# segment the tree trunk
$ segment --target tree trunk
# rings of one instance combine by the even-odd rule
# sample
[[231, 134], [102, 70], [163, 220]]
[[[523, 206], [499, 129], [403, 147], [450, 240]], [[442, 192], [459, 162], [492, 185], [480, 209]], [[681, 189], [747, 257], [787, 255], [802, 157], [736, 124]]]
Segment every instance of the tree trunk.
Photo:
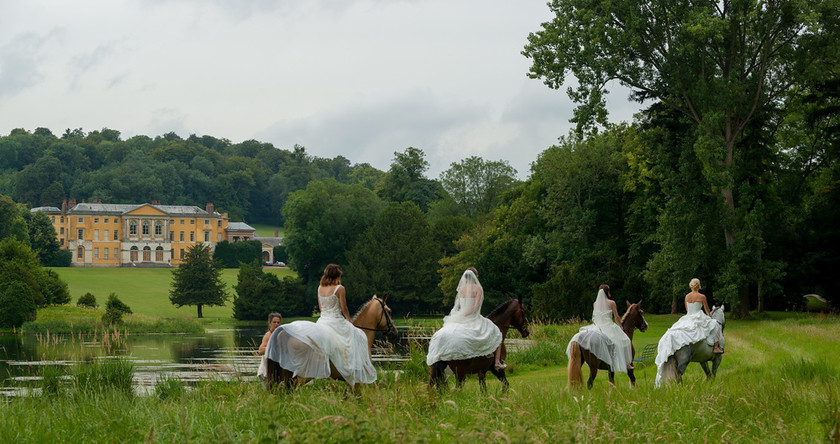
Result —
[[672, 314], [677, 314], [679, 299], [678, 294], [675, 292], [672, 300], [671, 313]]
[[757, 312], [761, 314], [764, 310], [764, 306], [763, 283], [763, 279], [760, 279], [757, 284], [757, 296], [758, 300], [757, 305]]
[[202, 306], [203, 305], [199, 304], [197, 306], [197, 316], [198, 318], [202, 318], [203, 317], [202, 310]]
[[[726, 188], [720, 189], [724, 200], [724, 230], [725, 242], [727, 250], [731, 252], [732, 248], [736, 241], [737, 233], [735, 226], [736, 215], [734, 198], [732, 190], [733, 186], [729, 181]], [[737, 316], [743, 318], [748, 316], [750, 304], [749, 292], [746, 283], [742, 282], [739, 287], [739, 302], [735, 312]]]

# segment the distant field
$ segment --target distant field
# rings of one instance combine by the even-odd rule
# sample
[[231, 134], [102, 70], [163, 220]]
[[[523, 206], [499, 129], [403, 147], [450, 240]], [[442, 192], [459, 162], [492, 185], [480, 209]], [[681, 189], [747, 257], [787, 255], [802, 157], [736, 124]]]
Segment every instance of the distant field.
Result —
[[262, 224], [249, 223], [247, 224], [256, 229], [257, 236], [262, 237], [274, 237], [275, 230], [279, 232], [279, 237], [284, 237], [284, 231], [282, 227]]
[[[172, 276], [172, 269], [103, 268], [87, 268], [63, 267], [61, 268], [51, 268], [68, 284], [73, 304], [86, 292], [92, 293], [100, 305], [104, 304], [109, 294], [113, 292], [136, 313], [158, 317], [196, 317], [197, 311], [195, 306], [186, 306], [177, 309], [168, 299]], [[232, 318], [232, 299], [234, 292], [233, 288], [236, 284], [238, 269], [224, 269], [222, 277], [231, 295], [231, 299], [224, 307], [208, 306], [203, 307], [203, 314], [205, 318], [226, 320]], [[268, 268], [264, 270], [280, 276], [293, 275], [295, 273], [287, 268]]]

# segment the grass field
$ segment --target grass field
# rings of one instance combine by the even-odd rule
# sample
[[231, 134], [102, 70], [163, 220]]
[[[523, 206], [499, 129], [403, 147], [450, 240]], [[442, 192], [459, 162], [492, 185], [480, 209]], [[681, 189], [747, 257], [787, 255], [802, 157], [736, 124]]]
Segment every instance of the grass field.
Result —
[[262, 237], [273, 237], [276, 230], [280, 238], [284, 237], [284, 231], [282, 227], [262, 224], [257, 224], [247, 223], [256, 230], [257, 236]]
[[[189, 388], [163, 380], [155, 396], [139, 398], [127, 393], [122, 385], [96, 391], [87, 388], [55, 389], [60, 375], [52, 375], [50, 396], [14, 399], [0, 406], [0, 442], [90, 442], [94, 441], [151, 442], [567, 442], [837, 442], [840, 423], [840, 360], [836, 351], [840, 345], [840, 318], [775, 313], [744, 321], [729, 320], [726, 327], [727, 347], [717, 378], [707, 383], [698, 364], [691, 364], [682, 384], [654, 390], [655, 367], [637, 364], [638, 385], [630, 389], [626, 375], [618, 374], [615, 387], [608, 384], [605, 373], [599, 375], [592, 390], [567, 391], [565, 357], [542, 361], [540, 357], [525, 352], [509, 355], [511, 390], [503, 391], [496, 380], [488, 381], [488, 393], [482, 395], [474, 378], [468, 379], [463, 389], [437, 393], [428, 391], [422, 353], [418, 353], [398, 379], [390, 372], [380, 371], [379, 381], [356, 396], [349, 394], [341, 382], [321, 380], [288, 393], [266, 392], [258, 381], [212, 381]], [[568, 338], [579, 325], [533, 325], [538, 347], [563, 351]], [[674, 317], [648, 315], [649, 331], [635, 334], [635, 346], [654, 340], [674, 321]], [[91, 370], [83, 380], [89, 385]]]
[[[52, 269], [68, 284], [73, 304], [86, 292], [92, 293], [101, 306], [105, 303], [109, 294], [113, 292], [136, 313], [154, 317], [173, 317], [196, 316], [198, 310], [193, 306], [176, 307], [169, 301], [169, 293], [172, 277], [172, 269], [150, 268], [100, 268], [62, 267]], [[224, 269], [222, 277], [231, 295], [231, 299], [223, 306], [203, 306], [203, 316], [208, 319], [227, 320], [232, 318], [232, 299], [237, 279], [238, 269]], [[280, 276], [295, 275], [289, 268], [267, 268], [266, 271]]]

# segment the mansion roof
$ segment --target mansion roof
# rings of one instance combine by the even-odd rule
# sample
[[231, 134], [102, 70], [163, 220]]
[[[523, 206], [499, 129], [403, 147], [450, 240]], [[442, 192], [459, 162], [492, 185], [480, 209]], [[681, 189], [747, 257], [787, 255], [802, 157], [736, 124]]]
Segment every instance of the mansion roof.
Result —
[[[181, 205], [139, 204], [120, 204], [86, 203], [82, 202], [77, 204], [68, 210], [66, 214], [71, 215], [122, 215], [130, 212], [147, 205], [157, 209], [171, 216], [213, 217], [222, 217], [218, 212], [210, 213], [196, 206]], [[53, 213], [61, 213], [61, 209], [54, 207], [38, 207], [31, 210], [32, 212], [39, 211], [43, 211], [48, 214]]]

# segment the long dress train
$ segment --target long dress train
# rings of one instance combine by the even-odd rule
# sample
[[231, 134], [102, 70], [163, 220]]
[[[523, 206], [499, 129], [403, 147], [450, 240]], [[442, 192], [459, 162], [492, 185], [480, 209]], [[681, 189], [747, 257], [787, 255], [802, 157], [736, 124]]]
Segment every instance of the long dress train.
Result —
[[687, 303], [687, 314], [683, 316], [667, 330], [658, 343], [655, 361], [657, 368], [656, 386], [660, 384], [662, 367], [665, 363], [676, 351], [685, 346], [705, 340], [712, 347], [716, 341], [721, 341], [720, 346], [723, 347], [720, 324], [705, 313], [702, 302]]
[[582, 327], [571, 339], [566, 351], [567, 356], [571, 357], [571, 343], [576, 342], [582, 347], [594, 354], [600, 360], [608, 364], [614, 372], [627, 372], [627, 366], [632, 362], [632, 345], [629, 337], [613, 320], [613, 313], [606, 301], [606, 294], [600, 289], [593, 310], [593, 324]]

